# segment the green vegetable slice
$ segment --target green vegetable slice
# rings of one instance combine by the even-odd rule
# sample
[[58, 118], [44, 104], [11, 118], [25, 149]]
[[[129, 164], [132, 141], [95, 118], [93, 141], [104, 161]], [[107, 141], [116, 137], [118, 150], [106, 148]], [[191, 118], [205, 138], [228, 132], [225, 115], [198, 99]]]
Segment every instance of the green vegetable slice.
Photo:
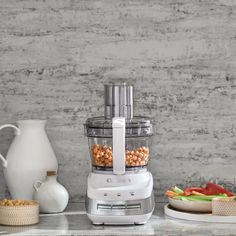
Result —
[[183, 194], [184, 192], [184, 191], [176, 186], [174, 187], [172, 187], [171, 190], [176, 193], [179, 194]]
[[217, 195], [213, 195], [201, 196], [197, 195], [181, 196], [175, 196], [172, 198], [186, 201], [204, 201], [209, 202], [213, 200], [213, 198], [225, 198], [228, 196], [225, 194], [221, 194]]

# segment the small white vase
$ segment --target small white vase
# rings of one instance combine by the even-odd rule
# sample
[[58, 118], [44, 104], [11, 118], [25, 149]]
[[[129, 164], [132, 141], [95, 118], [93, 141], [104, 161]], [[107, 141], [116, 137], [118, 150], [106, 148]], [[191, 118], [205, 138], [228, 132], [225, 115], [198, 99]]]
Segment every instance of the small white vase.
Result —
[[33, 185], [36, 180], [42, 180], [45, 178], [45, 174], [48, 169], [52, 169], [57, 170], [58, 166], [57, 162], [56, 157], [49, 141], [47, 135], [45, 131], [45, 120], [21, 120], [17, 122], [17, 126], [12, 125], [8, 124], [0, 126], [0, 130], [9, 127], [15, 129], [15, 137], [11, 145], [5, 159], [0, 153], [0, 159], [2, 162], [4, 169], [4, 174], [7, 185], [12, 198], [15, 199], [32, 199], [34, 191]]
[[62, 185], [57, 182], [57, 175], [56, 171], [49, 171], [48, 170], [47, 175], [45, 182], [40, 181], [36, 181], [34, 185], [35, 191], [34, 195], [34, 199], [38, 201], [40, 206], [40, 212], [43, 213], [58, 213], [64, 211], [68, 203], [69, 197], [69, 195], [66, 189]]

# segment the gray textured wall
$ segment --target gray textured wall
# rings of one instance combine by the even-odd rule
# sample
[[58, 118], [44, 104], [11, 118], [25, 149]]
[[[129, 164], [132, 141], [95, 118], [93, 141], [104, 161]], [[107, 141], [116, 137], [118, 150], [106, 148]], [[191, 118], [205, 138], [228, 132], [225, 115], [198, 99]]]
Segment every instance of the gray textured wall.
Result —
[[[232, 188], [235, 183], [236, 169], [236, 33], [236, 1], [224, 0], [201, 1], [191, 0], [149, 0], [123, 0], [69, 1], [57, 0], [21, 1], [1, 0], [0, 8], [0, 124], [14, 122], [18, 119], [43, 118], [48, 119], [47, 131], [57, 156], [60, 166], [59, 179], [68, 188], [72, 201], [83, 201], [86, 187], [86, 176], [90, 169], [87, 142], [83, 135], [83, 124], [87, 117], [103, 114], [103, 83], [117, 77], [128, 78], [135, 86], [135, 113], [156, 117], [156, 135], [153, 141], [153, 153], [151, 161], [151, 169], [154, 176], [155, 191], [158, 201], [164, 200], [161, 196], [166, 188], [174, 184], [196, 184], [205, 180], [215, 178]], [[5, 154], [13, 136], [9, 129], [0, 132], [0, 151]], [[2, 168], [0, 168], [0, 197], [8, 193], [4, 182]]]

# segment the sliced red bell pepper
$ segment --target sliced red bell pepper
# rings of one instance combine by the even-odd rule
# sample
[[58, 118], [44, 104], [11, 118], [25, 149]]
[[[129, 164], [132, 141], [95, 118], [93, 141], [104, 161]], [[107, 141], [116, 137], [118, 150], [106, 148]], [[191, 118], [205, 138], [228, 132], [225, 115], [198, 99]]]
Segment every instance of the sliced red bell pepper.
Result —
[[225, 194], [229, 197], [233, 196], [235, 195], [231, 192], [227, 190], [220, 186], [210, 182], [209, 181], [206, 185], [206, 186], [203, 192], [202, 193], [206, 195], [212, 195], [221, 194]]

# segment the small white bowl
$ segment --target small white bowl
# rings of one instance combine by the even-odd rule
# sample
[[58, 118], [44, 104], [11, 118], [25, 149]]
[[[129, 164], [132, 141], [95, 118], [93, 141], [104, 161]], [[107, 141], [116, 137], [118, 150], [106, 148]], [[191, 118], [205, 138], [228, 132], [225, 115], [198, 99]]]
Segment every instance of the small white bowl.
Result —
[[200, 201], [195, 201], [181, 200], [172, 198], [168, 198], [169, 200], [170, 205], [176, 209], [183, 211], [192, 212], [198, 212], [207, 213], [212, 212], [212, 202]]

